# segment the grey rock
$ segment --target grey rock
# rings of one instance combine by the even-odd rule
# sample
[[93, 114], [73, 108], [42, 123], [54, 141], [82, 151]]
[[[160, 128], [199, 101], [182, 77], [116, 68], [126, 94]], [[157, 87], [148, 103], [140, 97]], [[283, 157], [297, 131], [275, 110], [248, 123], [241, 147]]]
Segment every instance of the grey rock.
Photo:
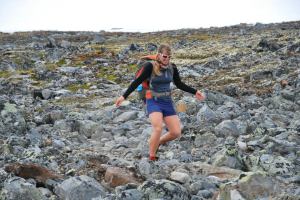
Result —
[[221, 167], [222, 166], [226, 166], [230, 168], [243, 170], [245, 167], [238, 153], [235, 149], [223, 149], [215, 154], [212, 160], [213, 160], [213, 165]]
[[70, 199], [74, 200], [89, 199], [95, 198], [100, 196], [101, 197], [105, 197], [106, 193], [104, 187], [101, 185], [94, 179], [90, 177], [83, 175], [81, 176], [73, 177], [66, 180], [57, 186], [56, 186], [54, 191], [56, 195], [57, 195], [62, 199]]
[[217, 123], [219, 120], [219, 119], [216, 113], [208, 107], [209, 106], [205, 104], [199, 111], [197, 114], [197, 122], [201, 124], [199, 125], [208, 125], [213, 123]]
[[11, 199], [26, 200], [30, 199], [34, 200], [38, 200], [45, 199], [42, 194], [40, 190], [30, 183], [25, 181], [23, 178], [18, 177], [14, 177], [9, 179], [4, 182], [4, 187], [2, 193], [2, 197], [3, 195], [4, 199]]
[[2, 189], [4, 185], [4, 182], [7, 178], [8, 180], [9, 175], [4, 169], [0, 168], [0, 192], [1, 190]]
[[281, 91], [281, 95], [283, 98], [293, 102], [295, 101], [296, 94], [294, 90], [292, 89], [294, 88], [288, 87]]
[[156, 51], [158, 47], [156, 44], [152, 43], [148, 43], [147, 45], [147, 49], [150, 51]]
[[53, 144], [52, 144], [54, 148], [61, 149], [62, 149], [66, 146], [64, 142], [60, 140], [56, 139], [54, 141], [53, 139]]
[[208, 144], [212, 145], [216, 143], [217, 138], [214, 134], [210, 132], [207, 132], [202, 135], [196, 135], [195, 142], [194, 140], [194, 144], [196, 147], [200, 147]]
[[58, 97], [64, 96], [68, 96], [72, 93], [68, 90], [64, 89], [60, 89], [60, 90], [53, 91], [53, 96]]
[[50, 198], [52, 195], [52, 193], [49, 189], [41, 187], [39, 188], [38, 188], [41, 192], [44, 197]]
[[64, 48], [68, 48], [72, 46], [71, 42], [64, 40], [62, 40], [59, 45], [60, 47]]
[[281, 156], [275, 156], [267, 154], [263, 154], [260, 158], [260, 166], [271, 175], [294, 175], [295, 173], [295, 167], [293, 163], [287, 159]]
[[232, 120], [234, 124], [235, 124], [237, 128], [239, 133], [242, 135], [244, 135], [250, 132], [251, 132], [252, 128], [253, 129], [249, 123], [251, 122], [236, 120], [238, 119], [233, 119], [235, 120]]
[[43, 117], [42, 121], [46, 124], [54, 124], [55, 122], [55, 121], [64, 119], [64, 113], [61, 111], [57, 111], [59, 110], [55, 111], [55, 110], [53, 111], [52, 111], [43, 116]]
[[143, 50], [141, 46], [140, 48], [140, 45], [136, 44], [131, 44], [129, 48], [130, 51], [142, 51]]
[[273, 51], [274, 51], [278, 50], [281, 46], [274, 41], [268, 40], [264, 38], [262, 39], [261, 39], [258, 45], [260, 47], [266, 50]]
[[238, 191], [242, 194], [241, 195], [247, 199], [252, 199], [266, 197], [273, 196], [280, 193], [280, 189], [277, 183], [272, 178], [268, 176], [263, 173], [257, 172], [247, 172], [249, 173], [244, 173], [246, 176], [241, 175], [240, 178], [241, 177], [238, 183], [239, 187]]
[[47, 99], [46, 100], [51, 98], [53, 94], [52, 90], [48, 89], [44, 89], [41, 91], [43, 99]]
[[274, 77], [273, 76], [273, 71], [269, 70], [262, 70], [260, 71], [256, 71], [250, 74], [250, 81], [260, 80], [270, 78]]
[[203, 200], [203, 198], [199, 196], [195, 195], [192, 195], [191, 200]]
[[201, 190], [213, 190], [217, 189], [216, 185], [213, 183], [209, 182], [209, 180], [200, 180], [195, 182], [190, 185], [190, 189], [191, 193], [195, 195]]
[[31, 144], [31, 145], [35, 145], [39, 146], [41, 144], [42, 140], [42, 135], [39, 131], [38, 129], [34, 128], [32, 128], [27, 134], [26, 136], [29, 140]]
[[238, 86], [234, 84], [233, 84], [226, 86], [224, 89], [225, 94], [229, 96], [234, 97], [240, 96], [240, 90]]
[[87, 138], [91, 138], [92, 135], [96, 132], [99, 127], [98, 123], [94, 122], [90, 120], [83, 120], [81, 121], [76, 121], [75, 124], [75, 131], [77, 131], [81, 134], [85, 135]]
[[191, 177], [186, 173], [174, 171], [175, 172], [172, 172], [170, 176], [170, 180], [178, 182], [183, 184], [185, 183], [189, 183], [191, 179]]
[[241, 102], [244, 104], [245, 108], [250, 109], [257, 109], [262, 106], [263, 99], [256, 96], [257, 95], [252, 95], [250, 96], [246, 96], [242, 98], [241, 97]]
[[122, 191], [119, 193], [117, 193], [117, 197], [118, 199], [127, 200], [142, 200], [144, 195], [143, 194], [142, 192], [136, 189], [130, 189]]
[[233, 98], [218, 92], [212, 91], [205, 91], [206, 97], [206, 101], [211, 101], [217, 105], [221, 105], [225, 102], [227, 101], [230, 102], [235, 102], [237, 101]]
[[72, 122], [69, 121], [65, 119], [56, 119], [54, 122], [54, 126], [53, 124], [54, 129], [62, 131], [71, 132], [72, 130]]
[[151, 177], [151, 175], [158, 172], [159, 171], [158, 166], [157, 166], [153, 163], [148, 161], [148, 156], [147, 158], [143, 158], [138, 164], [138, 169], [141, 174], [142, 175], [146, 177]]
[[82, 72], [82, 70], [78, 67], [73, 67], [67, 66], [69, 67], [60, 67], [59, 70], [60, 72], [68, 74], [73, 74]]
[[241, 200], [243, 200], [243, 198], [248, 199], [265, 199], [270, 197], [270, 196], [274, 197], [281, 193], [281, 191], [278, 184], [274, 179], [262, 172], [258, 171], [256, 172], [243, 172], [240, 176], [239, 180], [236, 182], [230, 182], [226, 184], [222, 184], [220, 188], [221, 188], [221, 190], [219, 196], [220, 199], [231, 199], [231, 197], [236, 197], [239, 199], [240, 196], [242, 196]]
[[271, 109], [277, 109], [291, 111], [299, 110], [300, 106], [296, 104], [291, 101], [288, 100], [280, 96], [276, 96], [270, 99], [267, 99], [267, 100], [269, 104], [268, 108], [269, 107]]
[[5, 102], [4, 107], [1, 111], [0, 120], [0, 134], [3, 135], [8, 135], [12, 134], [21, 135], [25, 135], [27, 126], [26, 122], [22, 113], [17, 109], [15, 104], [6, 103]]
[[138, 187], [138, 190], [142, 191], [148, 199], [156, 199], [175, 200], [186, 200], [190, 199], [189, 195], [187, 191], [184, 187], [177, 183], [167, 180], [163, 179], [161, 180], [151, 180], [145, 181], [142, 185]]
[[112, 121], [116, 123], [121, 122], [125, 122], [127, 121], [136, 119], [137, 117], [138, 112], [134, 111], [127, 111], [129, 112], [125, 112], [118, 116]]
[[215, 132], [217, 136], [221, 136], [225, 137], [230, 136], [238, 137], [240, 134], [240, 133], [235, 123], [231, 120], [225, 120], [223, 121], [215, 127]]
[[197, 196], [204, 197], [202, 198], [208, 199], [213, 197], [213, 192], [212, 192], [208, 190], [200, 190], [197, 194]]
[[215, 111], [216, 115], [220, 117], [222, 120], [227, 119], [233, 119], [239, 116], [242, 112], [242, 111], [241, 107], [236, 104], [237, 103], [231, 102], [225, 102], [225, 104], [221, 106]]

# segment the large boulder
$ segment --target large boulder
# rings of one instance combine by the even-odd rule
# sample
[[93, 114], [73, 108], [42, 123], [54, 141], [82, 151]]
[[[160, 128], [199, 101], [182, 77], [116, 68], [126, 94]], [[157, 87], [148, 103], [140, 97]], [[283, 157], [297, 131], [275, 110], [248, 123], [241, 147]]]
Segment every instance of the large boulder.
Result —
[[270, 177], [265, 174], [265, 173], [259, 171], [257, 172], [246, 172], [240, 175], [239, 179], [235, 182], [233, 182], [221, 185], [220, 190], [219, 199], [224, 199], [228, 200], [235, 199], [231, 197], [237, 195], [234, 193], [239, 193], [240, 195], [246, 199], [264, 199], [274, 197], [278, 194], [280, 194], [280, 189], [278, 186], [277, 182], [276, 182]]
[[7, 103], [0, 105], [0, 107], [2, 107], [0, 118], [0, 134], [3, 135], [10, 135], [14, 134], [19, 135], [25, 135], [27, 125], [24, 117], [22, 113], [17, 107], [15, 104]]
[[83, 175], [81, 176], [73, 177], [66, 180], [62, 182], [62, 183], [55, 187], [55, 191], [54, 192], [62, 199], [70, 199], [75, 200], [90, 199], [100, 197], [104, 197], [106, 194], [104, 187], [94, 179], [90, 177]]
[[142, 191], [147, 197], [147, 199], [155, 199], [174, 200], [186, 200], [190, 199], [187, 189], [180, 185], [180, 184], [167, 180], [163, 179], [161, 180], [150, 180], [146, 181], [140, 186], [139, 186], [138, 190]]
[[4, 187], [0, 195], [0, 198], [15, 200], [13, 199], [20, 200], [29, 200], [27, 199], [34, 200], [40, 200], [45, 199], [42, 194], [40, 190], [34, 185], [28, 182], [27, 183], [25, 179], [18, 177], [13, 177], [4, 182]]

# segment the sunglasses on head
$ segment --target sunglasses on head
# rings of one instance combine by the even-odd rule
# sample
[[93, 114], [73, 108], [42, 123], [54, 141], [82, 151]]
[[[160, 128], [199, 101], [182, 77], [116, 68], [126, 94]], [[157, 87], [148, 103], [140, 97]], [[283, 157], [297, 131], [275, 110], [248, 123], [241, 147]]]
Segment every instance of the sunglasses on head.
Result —
[[162, 57], [168, 59], [166, 58], [171, 58], [171, 55], [166, 55], [161, 53], [161, 55]]

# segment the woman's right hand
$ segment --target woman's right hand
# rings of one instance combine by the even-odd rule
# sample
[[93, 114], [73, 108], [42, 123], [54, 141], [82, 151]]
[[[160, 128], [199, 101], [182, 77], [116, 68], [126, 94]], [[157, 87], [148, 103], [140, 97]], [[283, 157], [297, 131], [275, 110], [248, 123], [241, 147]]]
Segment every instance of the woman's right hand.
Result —
[[197, 99], [202, 101], [206, 99], [206, 98], [205, 94], [201, 92], [198, 90], [197, 90], [196, 94], [195, 94]]
[[125, 98], [122, 96], [120, 96], [116, 101], [115, 103], [116, 107], [119, 107], [124, 100]]

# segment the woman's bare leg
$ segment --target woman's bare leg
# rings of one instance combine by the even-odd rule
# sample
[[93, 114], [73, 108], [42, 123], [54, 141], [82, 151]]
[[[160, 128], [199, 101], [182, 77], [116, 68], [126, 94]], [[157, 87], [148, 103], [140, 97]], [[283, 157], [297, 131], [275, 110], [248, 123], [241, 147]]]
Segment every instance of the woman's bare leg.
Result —
[[156, 156], [156, 152], [158, 147], [160, 143], [160, 138], [162, 130], [163, 124], [163, 117], [162, 113], [158, 112], [154, 112], [149, 115], [149, 117], [151, 122], [152, 128], [153, 129], [152, 132], [149, 143], [150, 143], [149, 146], [150, 146], [149, 151], [150, 157], [154, 157]]
[[166, 125], [168, 128], [169, 132], [160, 137], [159, 144], [164, 144], [169, 141], [173, 140], [181, 136], [181, 130], [179, 117], [176, 115], [171, 115], [173, 116], [168, 116], [164, 118], [164, 121]]

